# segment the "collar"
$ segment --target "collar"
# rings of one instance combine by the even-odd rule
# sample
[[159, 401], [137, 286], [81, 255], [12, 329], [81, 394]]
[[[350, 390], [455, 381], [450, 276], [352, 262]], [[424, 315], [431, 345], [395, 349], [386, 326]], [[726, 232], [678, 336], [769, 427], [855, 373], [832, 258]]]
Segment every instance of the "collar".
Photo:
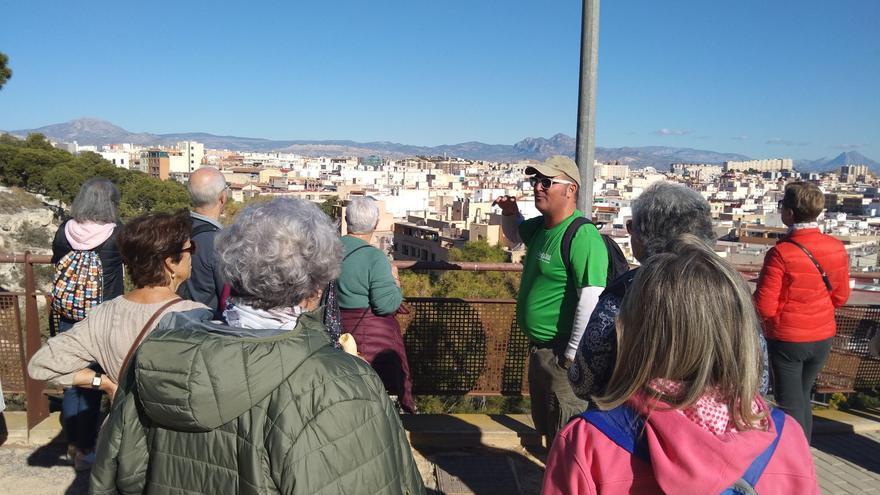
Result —
[[223, 226], [218, 220], [198, 213], [191, 210], [190, 214], [192, 218], [200, 220], [206, 222], [215, 226], [219, 229], [223, 229]]
[[269, 310], [257, 309], [245, 304], [230, 299], [223, 314], [224, 318], [231, 327], [245, 328], [250, 329], [274, 329], [291, 330], [295, 327], [299, 317], [302, 313], [302, 309], [298, 306], [283, 308], [276, 308]]
[[819, 222], [806, 222], [804, 223], [797, 223], [793, 224], [789, 227], [788, 232], [790, 234], [798, 230], [811, 229], [819, 229]]

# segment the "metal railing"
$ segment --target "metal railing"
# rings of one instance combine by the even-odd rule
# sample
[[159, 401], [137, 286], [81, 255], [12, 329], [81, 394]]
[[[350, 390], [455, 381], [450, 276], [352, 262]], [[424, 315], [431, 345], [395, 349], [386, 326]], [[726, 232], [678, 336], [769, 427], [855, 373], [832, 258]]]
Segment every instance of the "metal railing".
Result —
[[[515, 395], [528, 394], [526, 371], [528, 340], [516, 324], [516, 302], [510, 299], [407, 298], [413, 312], [399, 316], [413, 380], [413, 393], [421, 395]], [[40, 322], [48, 322], [49, 312], [38, 310], [38, 298], [48, 298], [47, 294], [37, 290], [33, 265], [50, 263], [50, 257], [27, 254], [0, 254], [0, 263], [22, 264], [25, 284], [24, 292], [0, 292], [0, 377], [5, 392], [24, 392], [29, 429], [48, 415], [47, 401], [43, 393], [44, 383], [27, 378], [26, 364], [42, 343]], [[843, 307], [837, 311], [838, 335], [834, 340], [832, 353], [818, 381], [818, 392], [852, 391], [857, 388], [868, 388], [880, 385], [880, 360], [867, 356], [867, 339], [880, 329], [880, 294], [870, 293], [877, 298], [875, 304]], [[435, 271], [521, 271], [522, 265], [504, 263], [428, 262], [394, 261], [400, 269]], [[737, 267], [747, 279], [761, 267]], [[880, 279], [880, 274], [855, 273], [853, 278]]]

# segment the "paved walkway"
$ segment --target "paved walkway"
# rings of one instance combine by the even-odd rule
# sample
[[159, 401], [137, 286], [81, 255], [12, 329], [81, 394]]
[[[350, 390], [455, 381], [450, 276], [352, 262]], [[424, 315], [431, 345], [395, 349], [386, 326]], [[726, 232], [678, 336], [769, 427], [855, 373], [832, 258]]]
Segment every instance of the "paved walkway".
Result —
[[[813, 455], [823, 494], [880, 494], [880, 431], [871, 433], [818, 435], [814, 438]], [[58, 445], [33, 449], [0, 446], [0, 495], [78, 495], [87, 493], [87, 475], [75, 473], [72, 467], [62, 459], [64, 449]], [[540, 461], [524, 452], [518, 453], [510, 452], [506, 454], [512, 458], [524, 494], [537, 494], [540, 486], [541, 467]], [[430, 490], [437, 487], [430, 453], [426, 456], [416, 451], [417, 462]], [[480, 451], [463, 451], [461, 455], [480, 455]], [[493, 455], [506, 455], [497, 450]]]

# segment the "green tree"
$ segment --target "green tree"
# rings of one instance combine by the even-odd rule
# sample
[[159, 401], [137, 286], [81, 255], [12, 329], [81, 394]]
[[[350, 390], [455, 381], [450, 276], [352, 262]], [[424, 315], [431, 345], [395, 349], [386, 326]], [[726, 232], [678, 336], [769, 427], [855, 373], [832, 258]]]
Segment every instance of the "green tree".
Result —
[[[450, 298], [473, 298], [506, 299], [515, 297], [519, 286], [520, 274], [516, 272], [472, 272], [448, 271], [441, 274], [435, 286], [435, 296]], [[485, 241], [469, 241], [461, 248], [454, 248], [449, 251], [449, 261], [478, 262], [492, 262], [497, 263], [507, 261], [507, 254], [501, 246], [489, 244]]]
[[0, 90], [12, 76], [12, 70], [8, 66], [8, 56], [1, 52], [0, 53]]
[[237, 201], [230, 201], [224, 209], [222, 221], [226, 225], [231, 224], [238, 213], [244, 208], [252, 204], [270, 201], [274, 197], [268, 196], [255, 195], [255, 196], [248, 198], [241, 202]]
[[339, 215], [339, 210], [340, 204], [338, 196], [331, 196], [319, 205], [319, 208], [332, 219], [338, 219]]
[[[519, 288], [520, 272], [474, 272], [453, 270], [428, 274], [409, 271], [401, 271], [401, 283], [403, 294], [407, 297], [479, 298], [498, 299], [507, 299], [515, 297]], [[461, 248], [452, 248], [449, 253], [449, 261], [502, 263], [507, 261], [507, 252], [499, 245], [491, 245], [485, 241], [469, 241]]]

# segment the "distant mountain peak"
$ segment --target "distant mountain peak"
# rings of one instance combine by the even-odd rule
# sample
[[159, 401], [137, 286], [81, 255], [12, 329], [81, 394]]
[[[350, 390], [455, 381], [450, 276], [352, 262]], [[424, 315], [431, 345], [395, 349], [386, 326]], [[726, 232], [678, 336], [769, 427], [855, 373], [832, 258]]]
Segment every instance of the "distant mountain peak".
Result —
[[[576, 139], [561, 132], [549, 137], [527, 137], [513, 144], [488, 144], [473, 141], [432, 147], [408, 145], [385, 141], [363, 143], [346, 140], [280, 140], [216, 135], [200, 132], [165, 134], [133, 133], [100, 118], [84, 117], [65, 123], [55, 124], [35, 129], [12, 131], [15, 135], [24, 136], [32, 132], [39, 132], [56, 141], [77, 143], [81, 145], [99, 145], [125, 143], [147, 146], [160, 145], [172, 145], [180, 141], [196, 140], [205, 144], [206, 148], [264, 152], [281, 151], [309, 156], [332, 155], [362, 156], [377, 155], [392, 157], [423, 156], [452, 156], [466, 159], [500, 161], [543, 160], [553, 155], [575, 156]], [[596, 148], [596, 159], [602, 161], [615, 161], [635, 167], [651, 166], [665, 170], [674, 162], [719, 163], [724, 161], [749, 159], [743, 155], [685, 148], [653, 146], [649, 147]]]
[[866, 165], [875, 174], [880, 174], [880, 163], [877, 162], [856, 151], [847, 151], [841, 153], [832, 159], [822, 158], [814, 160], [798, 160], [795, 165], [795, 169], [802, 172], [820, 172], [837, 171], [842, 167], [848, 165]]

